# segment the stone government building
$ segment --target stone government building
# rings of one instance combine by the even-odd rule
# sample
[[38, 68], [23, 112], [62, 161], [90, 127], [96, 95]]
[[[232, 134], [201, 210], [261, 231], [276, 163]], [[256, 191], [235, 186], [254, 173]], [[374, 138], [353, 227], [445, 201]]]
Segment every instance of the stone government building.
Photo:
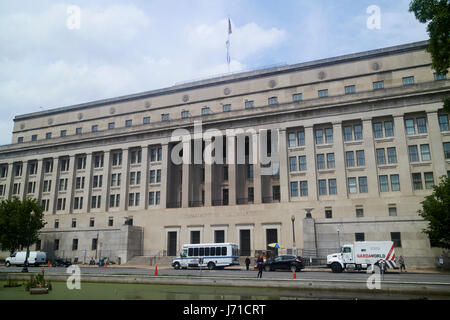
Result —
[[[409, 266], [433, 266], [441, 250], [432, 247], [422, 229], [427, 225], [417, 213], [420, 203], [442, 176], [450, 174], [450, 144], [449, 115], [443, 112], [442, 98], [450, 93], [450, 80], [433, 72], [425, 41], [304, 63], [239, 73], [177, 85], [168, 88], [15, 116], [12, 144], [0, 146], [0, 199], [32, 197], [38, 199], [45, 209], [46, 226], [41, 232], [41, 240], [32, 249], [47, 251], [49, 257], [64, 256], [87, 262], [92, 257], [109, 256], [113, 261], [124, 263], [137, 255], [177, 255], [184, 243], [233, 242], [239, 245], [241, 255], [253, 255], [275, 241], [286, 247], [278, 253], [291, 253], [295, 249], [305, 257], [324, 257], [346, 243], [355, 241], [394, 240], [397, 256], [404, 255]], [[176, 142], [171, 142], [172, 132], [180, 127], [194, 132], [194, 121], [201, 121], [204, 129], [267, 129], [278, 133], [278, 169], [271, 175], [261, 175], [262, 166], [248, 161], [244, 164], [175, 164], [169, 159]], [[252, 149], [251, 137], [247, 137], [246, 154]], [[224, 149], [224, 156], [231, 154], [228, 145]], [[226, 137], [235, 145], [237, 137]]]

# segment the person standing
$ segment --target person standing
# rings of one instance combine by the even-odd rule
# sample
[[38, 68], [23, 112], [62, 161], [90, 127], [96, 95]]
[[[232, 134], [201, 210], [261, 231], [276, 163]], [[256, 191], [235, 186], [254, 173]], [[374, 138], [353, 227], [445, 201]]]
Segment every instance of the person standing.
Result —
[[379, 265], [381, 277], [381, 279], [384, 280], [384, 276], [386, 265], [386, 264], [385, 260], [381, 259], [380, 258]]
[[399, 260], [398, 261], [400, 265], [400, 269], [401, 273], [403, 269], [406, 273], [405, 261], [403, 257], [404, 256], [400, 256]]
[[248, 256], [245, 260], [246, 270], [249, 271], [250, 260]]
[[260, 278], [262, 278], [262, 274], [264, 266], [264, 261], [261, 255], [260, 255], [257, 260], [258, 273], [257, 277]]

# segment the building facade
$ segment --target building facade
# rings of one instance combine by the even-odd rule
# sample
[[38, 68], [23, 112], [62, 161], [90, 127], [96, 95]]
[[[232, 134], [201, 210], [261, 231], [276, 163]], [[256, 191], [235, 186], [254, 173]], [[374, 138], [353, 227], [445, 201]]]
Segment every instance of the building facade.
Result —
[[[305, 63], [247, 72], [182, 84], [163, 89], [22, 115], [15, 117], [12, 144], [0, 146], [0, 199], [32, 197], [38, 199], [44, 208], [46, 223], [36, 248], [49, 252], [51, 256], [64, 256], [86, 261], [93, 257], [106, 256], [123, 263], [136, 255], [176, 255], [185, 243], [216, 242], [233, 242], [239, 245], [241, 255], [253, 255], [269, 248], [268, 244], [278, 242], [285, 247], [280, 253], [296, 251], [304, 256], [323, 257], [345, 243], [355, 241], [394, 240], [397, 256], [404, 255], [409, 265], [432, 266], [440, 250], [432, 247], [422, 230], [426, 225], [417, 212], [424, 197], [432, 192], [432, 186], [450, 172], [450, 144], [449, 115], [442, 110], [442, 98], [450, 93], [450, 81], [431, 70], [431, 57], [426, 51], [427, 41], [404, 45]], [[266, 145], [271, 158], [270, 167], [254, 158]], [[213, 147], [215, 159], [224, 159], [223, 163], [209, 163], [202, 158], [202, 152]], [[186, 161], [181, 163], [172, 161], [176, 155]]]

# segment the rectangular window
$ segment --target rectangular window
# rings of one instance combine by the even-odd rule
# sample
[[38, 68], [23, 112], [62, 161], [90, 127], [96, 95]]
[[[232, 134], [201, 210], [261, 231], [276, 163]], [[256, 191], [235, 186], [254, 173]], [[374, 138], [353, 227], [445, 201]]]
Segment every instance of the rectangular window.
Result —
[[446, 142], [442, 144], [444, 145], [443, 146], [445, 159], [450, 159], [450, 142]]
[[134, 150], [132, 151], [131, 152], [131, 159], [130, 163], [132, 164], [136, 164], [141, 163], [142, 159], [142, 150]]
[[317, 154], [317, 169], [325, 169], [325, 159], [324, 154]]
[[277, 104], [278, 102], [278, 101], [277, 97], [272, 97], [268, 99], [268, 104], [270, 105]]
[[52, 137], [52, 133], [51, 132], [47, 132], [46, 135], [46, 139], [51, 139]]
[[365, 166], [365, 155], [364, 150], [357, 150], [356, 153], [357, 162], [357, 166]]
[[353, 178], [348, 178], [348, 185], [349, 193], [353, 194], [357, 193], [357, 187], [356, 178], [352, 177]]
[[363, 233], [355, 233], [355, 242], [360, 242], [365, 241], [365, 234]]
[[77, 157], [77, 170], [82, 170], [86, 168], [86, 156], [79, 156], [81, 157]]
[[332, 128], [326, 128], [325, 131], [325, 141], [328, 145], [328, 143], [333, 143], [333, 132]]
[[412, 162], [418, 162], [419, 160], [418, 150], [416, 145], [410, 145], [412, 146], [408, 146], [409, 154], [409, 161]]
[[161, 120], [164, 121], [168, 121], [169, 119], [169, 114], [161, 114]]
[[254, 107], [254, 101], [245, 101], [245, 109], [249, 109]]
[[110, 129], [110, 130], [115, 128], [115, 123], [114, 122], [110, 122], [109, 124], [108, 122], [108, 129]]
[[419, 134], [423, 133], [427, 133], [427, 131], [426, 118], [422, 117], [420, 118], [416, 118], [417, 126], [417, 130]]
[[318, 90], [318, 97], [320, 98], [327, 97], [328, 95], [328, 89], [324, 89], [322, 90]]
[[131, 127], [132, 125], [132, 120], [130, 119], [125, 121], [125, 126], [127, 127]]
[[383, 136], [383, 127], [381, 122], [376, 122], [378, 123], [373, 123], [373, 128], [374, 138], [382, 138]]
[[300, 196], [305, 197], [303, 196], [308, 196], [308, 186], [307, 181], [301, 181], [300, 184]]
[[328, 209], [326, 210], [325, 211], [325, 218], [327, 219], [331, 219], [332, 217], [332, 210]]
[[422, 182], [421, 173], [414, 173], [412, 174], [413, 182], [413, 189], [416, 190], [422, 190], [423, 188]]
[[356, 217], [364, 217], [364, 212], [363, 208], [356, 208]]
[[424, 145], [420, 145], [421, 156], [421, 160], [424, 161], [430, 161], [431, 159], [430, 151], [429, 146], [428, 144], [422, 144]]
[[359, 192], [362, 193], [366, 193], [368, 192], [367, 177], [360, 177], [358, 178], [359, 186]]
[[405, 122], [406, 133], [407, 135], [411, 135], [416, 133], [415, 128], [414, 120], [412, 119], [406, 119]]
[[67, 136], [67, 130], [61, 130], [60, 132], [60, 136], [63, 137]]
[[146, 116], [148, 117], [144, 117], [143, 120], [143, 124], [150, 124], [150, 117]]
[[293, 94], [293, 101], [301, 101], [302, 99], [302, 93], [296, 93], [298, 94]]
[[391, 191], [400, 191], [400, 187], [399, 176], [398, 174], [392, 174], [391, 176], [390, 174], [391, 186]]
[[297, 158], [295, 157], [289, 157], [290, 170], [291, 172], [293, 171], [297, 171]]
[[72, 247], [72, 251], [74, 251], [78, 250], [78, 239], [73, 239]]
[[306, 156], [301, 156], [297, 157], [299, 158], [299, 171], [306, 171], [307, 169]]
[[98, 125], [92, 125], [91, 130], [93, 132], [97, 132], [98, 130]]
[[380, 175], [379, 178], [380, 192], [387, 192], [389, 191], [388, 176], [386, 175]]
[[291, 190], [291, 197], [298, 197], [298, 182], [290, 182]]
[[399, 232], [391, 232], [391, 240], [393, 243], [394, 247], [400, 248], [401, 246], [402, 248], [401, 239], [401, 233]]
[[327, 187], [326, 180], [324, 179], [322, 180], [318, 180], [319, 188], [319, 195], [327, 195]]
[[361, 140], [363, 139], [362, 130], [362, 125], [354, 125], [354, 139], [357, 140]]
[[432, 189], [434, 185], [434, 181], [433, 172], [425, 172], [424, 175], [425, 189]]
[[329, 191], [329, 195], [336, 195], [337, 193], [337, 188], [336, 179], [329, 179], [328, 181]]
[[405, 85], [410, 85], [414, 84], [414, 76], [410, 76], [406, 77], [403, 77], [402, 80], [402, 84]]
[[383, 89], [384, 87], [384, 81], [375, 81], [377, 82], [373, 82], [373, 88], [374, 90]]
[[191, 115], [189, 115], [189, 111], [185, 111], [187, 110], [181, 112], [181, 118], [187, 118]]
[[324, 143], [323, 136], [323, 130], [321, 129], [316, 129], [315, 132], [315, 136], [316, 144], [322, 144]]
[[439, 115], [439, 121], [440, 131], [449, 131], [449, 122], [448, 115], [446, 114], [443, 114]]
[[90, 222], [89, 225], [90, 227], [94, 227], [95, 223], [95, 219], [94, 218], [90, 218]]
[[389, 147], [388, 149], [387, 147], [388, 163], [391, 164], [397, 163], [396, 148], [394, 147]]
[[344, 126], [344, 141], [351, 141], [353, 140], [352, 127], [353, 126]]
[[391, 121], [385, 121], [384, 124], [385, 136], [388, 137], [392, 137], [394, 136], [393, 127], [393, 122]]
[[388, 208], [389, 214], [389, 216], [397, 216], [397, 208], [395, 206], [391, 206]]
[[113, 217], [109, 217], [108, 222], [108, 226], [113, 226]]
[[223, 112], [227, 112], [231, 111], [231, 104], [227, 104], [223, 105]]
[[432, 75], [434, 75], [434, 79], [435, 81], [444, 80], [446, 79], [446, 75], [445, 74], [441, 74], [435, 73]]
[[377, 160], [377, 164], [380, 165], [382, 165], [386, 164], [385, 149], [381, 148], [382, 149], [376, 149]]
[[247, 194], [248, 200], [249, 203], [253, 203], [254, 201], [254, 189], [253, 187], [249, 187], [247, 190]]
[[120, 166], [122, 163], [122, 152], [116, 152], [112, 154], [112, 166]]
[[31, 141], [37, 141], [37, 135], [32, 135]]
[[298, 142], [298, 146], [304, 146], [305, 144], [305, 135], [304, 131], [298, 131], [297, 134]]
[[160, 191], [156, 191], [155, 196], [156, 194], [155, 204], [158, 205], [160, 204]]
[[201, 114], [203, 115], [207, 115], [211, 113], [211, 111], [209, 107], [203, 107], [201, 110]]
[[104, 165], [104, 155], [102, 154], [100, 155], [95, 155], [94, 158], [94, 168], [102, 168]]
[[348, 85], [350, 86], [345, 86], [345, 94], [351, 94], [356, 92], [355, 87], [355, 85]]
[[354, 152], [352, 151], [347, 151], [346, 154], [346, 167], [354, 167], [355, 165], [354, 156]]
[[291, 147], [295, 147], [297, 144], [296, 138], [296, 134], [294, 132], [290, 132], [289, 134], [288, 132], [288, 146]]
[[327, 153], [327, 168], [330, 169], [335, 168], [335, 160], [334, 153]]

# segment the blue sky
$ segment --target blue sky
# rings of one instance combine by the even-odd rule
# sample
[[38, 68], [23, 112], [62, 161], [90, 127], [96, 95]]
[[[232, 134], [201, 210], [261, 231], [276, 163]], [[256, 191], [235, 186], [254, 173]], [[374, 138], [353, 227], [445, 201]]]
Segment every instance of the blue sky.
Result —
[[[297, 0], [264, 1], [257, 0], [123, 1], [35, 1], [0, 1], [0, 141], [0, 145], [10, 144], [14, 116], [32, 112], [171, 86], [179, 82], [227, 73], [226, 55], [227, 17], [231, 18], [233, 31], [231, 38], [231, 72], [278, 64], [291, 64], [428, 39], [426, 25], [420, 24], [408, 10], [410, 0], [383, 1], [343, 0], [338, 1], [324, 0], [307, 1]], [[368, 29], [366, 23], [370, 15], [365, 10], [372, 5], [380, 7], [381, 29]], [[80, 9], [80, 29], [70, 29], [66, 24], [73, 15], [67, 11], [72, 4]]]

